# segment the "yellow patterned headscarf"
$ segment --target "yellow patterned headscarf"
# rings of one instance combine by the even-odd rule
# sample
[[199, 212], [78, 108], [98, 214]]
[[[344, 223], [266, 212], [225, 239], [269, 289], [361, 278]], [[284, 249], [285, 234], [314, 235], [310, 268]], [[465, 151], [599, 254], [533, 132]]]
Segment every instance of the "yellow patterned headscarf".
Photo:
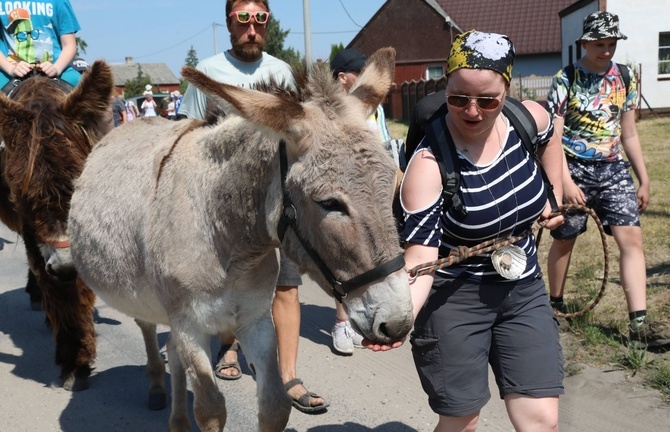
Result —
[[452, 43], [451, 50], [447, 63], [447, 75], [459, 69], [465, 68], [470, 69], [488, 69], [500, 73], [509, 85], [512, 78], [512, 71], [515, 55], [513, 44], [507, 36], [493, 33], [480, 32], [475, 30], [470, 30], [457, 36]]

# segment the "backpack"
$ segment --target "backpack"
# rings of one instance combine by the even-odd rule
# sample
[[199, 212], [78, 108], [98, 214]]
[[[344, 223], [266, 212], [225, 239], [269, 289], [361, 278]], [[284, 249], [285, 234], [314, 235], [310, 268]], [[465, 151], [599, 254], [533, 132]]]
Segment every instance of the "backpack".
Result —
[[[445, 117], [448, 111], [448, 107], [445, 98], [445, 91], [440, 91], [427, 96], [420, 100], [415, 109], [415, 114], [408, 130], [407, 139], [405, 143], [405, 159], [408, 161], [425, 135], [440, 170], [445, 198], [445, 208], [449, 201], [457, 216], [464, 217], [467, 213], [458, 194], [460, 182], [460, 171], [458, 155], [452, 138], [446, 126]], [[513, 126], [525, 148], [532, 157], [537, 165], [548, 193], [548, 197], [553, 211], [558, 211], [557, 202], [553, 193], [553, 188], [547, 176], [537, 155], [537, 128], [534, 118], [521, 102], [508, 96], [503, 107], [503, 112]], [[400, 168], [405, 171], [406, 165]]]
[[[566, 74], [568, 81], [568, 100], [572, 97], [570, 93], [575, 79], [575, 75], [576, 69], [574, 64], [569, 64], [563, 69]], [[628, 95], [630, 88], [630, 75], [629, 68], [625, 65], [616, 63], [623, 81], [624, 81], [626, 92], [626, 96]]]

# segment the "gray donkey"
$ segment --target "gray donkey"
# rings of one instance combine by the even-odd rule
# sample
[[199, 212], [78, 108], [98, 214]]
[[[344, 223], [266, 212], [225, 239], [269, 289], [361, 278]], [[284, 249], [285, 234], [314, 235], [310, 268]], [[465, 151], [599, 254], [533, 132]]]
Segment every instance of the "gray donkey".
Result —
[[210, 335], [236, 334], [256, 375], [260, 431], [284, 431], [292, 407], [279, 373], [271, 306], [278, 269], [277, 249], [282, 242], [289, 256], [324, 288], [345, 302], [354, 328], [371, 341], [384, 344], [406, 336], [413, 324], [410, 291], [391, 210], [395, 183], [395, 166], [365, 122], [390, 88], [396, 51], [387, 47], [372, 55], [354, 90], [348, 96], [332, 78], [326, 65], [317, 65], [310, 71], [296, 72], [297, 92], [270, 86], [262, 92], [217, 83], [193, 68], [184, 68], [181, 74], [229, 113], [209, 122], [193, 121], [170, 122], [160, 119], [143, 119], [113, 130], [92, 151], [72, 197], [69, 224], [72, 257], [82, 279], [109, 305], [135, 318], [145, 335], [154, 407], [161, 408], [165, 373], [156, 342], [155, 323], [171, 326], [168, 354], [172, 386], [172, 408], [169, 431], [188, 431], [186, 373], [192, 382], [195, 420], [203, 431], [222, 431], [227, 418], [224, 398], [216, 384], [210, 363]]

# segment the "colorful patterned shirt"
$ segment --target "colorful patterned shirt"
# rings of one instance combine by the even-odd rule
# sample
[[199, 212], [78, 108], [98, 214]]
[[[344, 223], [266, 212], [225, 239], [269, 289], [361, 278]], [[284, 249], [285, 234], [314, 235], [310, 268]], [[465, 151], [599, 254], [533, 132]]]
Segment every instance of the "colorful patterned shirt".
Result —
[[548, 109], [553, 117], [562, 117], [565, 121], [562, 141], [564, 150], [568, 156], [583, 159], [608, 161], [621, 160], [623, 156], [620, 142], [621, 130], [621, 117], [623, 112], [636, 109], [638, 96], [636, 79], [633, 73], [629, 70], [630, 81], [628, 93], [626, 95], [626, 87], [616, 62], [612, 64], [608, 71], [602, 74], [588, 72], [575, 63], [575, 75], [572, 88], [568, 89], [568, 77], [563, 69], [554, 76], [547, 98]]

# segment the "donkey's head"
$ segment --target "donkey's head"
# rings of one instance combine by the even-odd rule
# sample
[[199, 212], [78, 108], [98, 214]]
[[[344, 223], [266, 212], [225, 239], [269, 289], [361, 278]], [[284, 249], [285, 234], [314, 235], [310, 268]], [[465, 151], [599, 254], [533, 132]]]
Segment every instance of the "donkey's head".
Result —
[[66, 232], [70, 199], [73, 192], [73, 182], [81, 173], [85, 161], [92, 147], [101, 137], [106, 129], [105, 125], [113, 83], [111, 68], [103, 61], [96, 61], [75, 89], [67, 94], [60, 82], [41, 76], [32, 77], [20, 83], [12, 93], [11, 99], [0, 93], [0, 130], [6, 146], [4, 177], [10, 188], [11, 199], [22, 224], [23, 237], [32, 236], [42, 252], [49, 273], [53, 276], [68, 280], [76, 274], [70, 255]]
[[[391, 157], [383, 151], [379, 138], [370, 130], [367, 120], [387, 93], [392, 81], [395, 53], [392, 48], [384, 48], [371, 56], [356, 85], [349, 94], [333, 79], [327, 65], [315, 65], [313, 69], [296, 76], [298, 87], [297, 94], [255, 91], [217, 83], [191, 67], [181, 71], [183, 76], [223, 106], [226, 112], [240, 115], [264, 130], [273, 142], [286, 141], [288, 168], [282, 187], [292, 205], [283, 207], [281, 193], [272, 195], [268, 217], [272, 237], [278, 238], [279, 209], [295, 211], [295, 225], [288, 229], [283, 243], [289, 255], [327, 291], [346, 294], [338, 282], [345, 282], [381, 266], [382, 270], [367, 277], [343, 298], [353, 324], [359, 332], [372, 341], [386, 343], [406, 335], [412, 326], [412, 310], [407, 274], [403, 268], [402, 253], [392, 214], [392, 202], [395, 183], [395, 167]], [[321, 270], [306, 250], [311, 247], [326, 268]]]

